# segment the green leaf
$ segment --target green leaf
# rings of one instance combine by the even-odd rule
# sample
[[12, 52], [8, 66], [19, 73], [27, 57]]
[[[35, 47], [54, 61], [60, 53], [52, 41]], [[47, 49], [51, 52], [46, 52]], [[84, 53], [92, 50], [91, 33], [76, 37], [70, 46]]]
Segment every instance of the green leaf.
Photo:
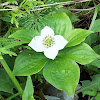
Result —
[[24, 43], [29, 43], [32, 39], [34, 36], [39, 35], [37, 31], [33, 30], [35, 31], [32, 30], [32, 31], [24, 29], [23, 29], [16, 31], [16, 32], [9, 36], [9, 38], [19, 39], [20, 40], [26, 42]]
[[67, 38], [67, 33], [68, 33], [72, 30], [72, 26], [71, 22], [69, 18], [65, 13], [61, 12], [56, 14], [52, 16], [54, 17], [50, 20], [50, 22], [49, 26], [52, 28], [53, 28], [55, 35], [62, 35], [66, 40]]
[[85, 43], [81, 43], [81, 44], [73, 47], [67, 48], [61, 51], [61, 55], [64, 56], [62, 55], [67, 55], [67, 57], [73, 60], [74, 60], [79, 63], [85, 65], [83, 64], [87, 64], [91, 62], [100, 57], [100, 55], [96, 54], [90, 46]]
[[13, 95], [13, 91], [14, 85], [10, 79], [6, 72], [3, 68], [0, 68], [0, 91], [9, 92], [7, 93], [12, 93]]
[[[87, 65], [87, 67], [92, 67], [93, 68], [94, 67], [100, 68], [100, 60], [99, 59], [97, 59]], [[92, 67], [92, 66], [94, 66]]]
[[100, 55], [100, 44], [98, 45], [97, 45], [94, 47], [93, 48], [94, 51]]
[[86, 95], [95, 96], [97, 92], [96, 90], [91, 90], [93, 91], [84, 91], [83, 97], [84, 96]]
[[14, 55], [12, 56], [17, 56], [17, 54], [12, 51], [11, 52], [8, 48], [8, 50], [4, 48], [0, 48], [0, 52], [4, 54], [9, 54], [10, 56]]
[[0, 52], [5, 53], [3, 54], [7, 54], [11, 55], [8, 53], [12, 52], [12, 55], [13, 53], [16, 57], [16, 54], [9, 49], [11, 48], [15, 48], [13, 47], [18, 46], [24, 43], [25, 42], [19, 41], [17, 41], [13, 39], [4, 38], [0, 38], [0, 42], [3, 46], [4, 47], [0, 48]]
[[[4, 46], [6, 46], [12, 44], [14, 42], [16, 42], [16, 40], [7, 38], [0, 38], [0, 43]], [[1, 46], [1, 45], [0, 44], [0, 46]]]
[[15, 41], [17, 42], [12, 42], [9, 44], [1, 48], [4, 49], [6, 49], [4, 48], [8, 49], [12, 48], [16, 46], [18, 46], [26, 42], [18, 41], [19, 42]]
[[95, 20], [94, 24], [91, 30], [95, 32], [100, 32], [100, 19], [96, 19], [98, 20]]
[[70, 18], [71, 22], [79, 21], [79, 19], [74, 15], [76, 14], [74, 14], [70, 11], [66, 9], [62, 8], [61, 8], [56, 11], [58, 12], [65, 12], [68, 16]]
[[98, 75], [95, 75], [91, 77], [92, 79], [92, 81], [88, 80], [84, 81], [81, 81], [82, 85], [82, 88], [76, 92], [82, 92], [84, 94], [85, 91], [90, 91], [96, 89], [94, 90], [99, 90], [99, 86], [100, 78], [100, 74], [96, 74]]
[[100, 100], [100, 92], [96, 95], [95, 100]]
[[91, 34], [86, 38], [84, 42], [90, 45], [90, 47], [92, 43], [96, 41], [100, 40], [100, 38], [97, 34], [93, 33], [94, 34]]
[[6, 22], [11, 22], [11, 16], [4, 16], [6, 17], [1, 17], [2, 20]]
[[14, 70], [13, 69], [13, 74], [17, 76], [25, 76], [34, 74], [40, 71], [44, 66], [47, 60], [47, 58], [42, 54], [44, 53], [36, 53], [35, 51], [31, 50], [25, 50], [21, 52], [17, 57], [15, 61]]
[[32, 81], [30, 76], [28, 76], [26, 84], [25, 89], [23, 93], [22, 100], [34, 100], [33, 93], [34, 91]]
[[78, 65], [72, 60], [67, 58], [66, 54], [64, 57], [57, 57], [54, 61], [50, 60], [49, 61], [46, 65], [43, 70], [43, 74], [46, 80], [51, 84], [58, 89], [65, 91], [69, 96], [73, 97], [74, 95], [75, 89], [77, 85], [79, 80], [80, 72]]
[[92, 31], [81, 29], [76, 29], [72, 30], [70, 33], [69, 32], [67, 36], [68, 44], [65, 46], [67, 47], [74, 46], [81, 43], [81, 42], [85, 40], [85, 39], [89, 34], [94, 33]]
[[89, 74], [92, 75], [95, 73], [100, 73], [100, 68], [99, 70], [100, 66], [100, 60], [98, 59], [97, 59], [92, 62], [88, 64], [86, 64], [88, 65], [84, 67]]

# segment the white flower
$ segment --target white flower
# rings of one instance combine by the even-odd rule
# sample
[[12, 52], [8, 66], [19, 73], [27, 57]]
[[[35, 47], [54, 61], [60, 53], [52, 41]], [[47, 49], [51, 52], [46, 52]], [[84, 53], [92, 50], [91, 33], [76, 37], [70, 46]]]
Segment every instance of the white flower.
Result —
[[41, 35], [39, 36], [35, 36], [31, 41], [29, 44], [29, 46], [37, 52], [44, 52], [44, 54], [47, 58], [52, 59], [53, 59], [57, 56], [58, 52], [58, 50], [59, 50], [63, 49], [68, 42], [68, 41], [63, 38], [63, 36], [59, 35], [54, 35], [54, 32], [50, 27], [46, 26], [41, 30]]

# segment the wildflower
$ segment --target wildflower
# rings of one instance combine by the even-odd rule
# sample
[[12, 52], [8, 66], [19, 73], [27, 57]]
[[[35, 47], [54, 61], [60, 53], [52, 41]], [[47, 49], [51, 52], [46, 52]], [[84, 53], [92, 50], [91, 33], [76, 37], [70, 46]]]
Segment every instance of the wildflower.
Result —
[[31, 41], [29, 44], [29, 46], [37, 52], [44, 52], [44, 54], [47, 58], [52, 59], [54, 59], [57, 55], [59, 50], [63, 49], [68, 42], [69, 41], [65, 40], [63, 36], [59, 35], [54, 35], [54, 32], [50, 27], [46, 26], [41, 30], [41, 35], [39, 36], [35, 36]]

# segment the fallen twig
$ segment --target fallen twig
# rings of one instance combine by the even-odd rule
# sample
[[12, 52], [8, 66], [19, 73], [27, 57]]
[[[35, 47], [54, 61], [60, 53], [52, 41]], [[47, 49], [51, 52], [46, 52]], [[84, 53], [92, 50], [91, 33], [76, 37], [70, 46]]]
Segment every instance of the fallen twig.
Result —
[[5, 2], [5, 3], [0, 4], [0, 6], [4, 6], [9, 4], [9, 2]]
[[87, 11], [92, 10], [96, 7], [90, 7], [92, 8], [84, 9], [75, 9], [71, 8], [68, 10], [75, 11]]

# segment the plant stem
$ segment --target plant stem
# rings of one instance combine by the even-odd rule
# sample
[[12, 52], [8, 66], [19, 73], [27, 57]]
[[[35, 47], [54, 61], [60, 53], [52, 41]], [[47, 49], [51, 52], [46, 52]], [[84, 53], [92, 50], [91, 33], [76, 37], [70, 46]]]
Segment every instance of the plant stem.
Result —
[[11, 71], [9, 67], [4, 59], [1, 59], [1, 61], [0, 59], [1, 63], [9, 76], [13, 82], [16, 87], [18, 91], [22, 96], [23, 92], [23, 91], [20, 85], [15, 77]]
[[21, 94], [19, 93], [17, 93], [13, 95], [6, 99], [6, 100], [10, 100], [19, 95]]
[[98, 10], [97, 5], [96, 5], [94, 0], [93, 1], [93, 2], [95, 6], [95, 10], [93, 18], [89, 29], [90, 31], [92, 28], [94, 23], [97, 16]]

